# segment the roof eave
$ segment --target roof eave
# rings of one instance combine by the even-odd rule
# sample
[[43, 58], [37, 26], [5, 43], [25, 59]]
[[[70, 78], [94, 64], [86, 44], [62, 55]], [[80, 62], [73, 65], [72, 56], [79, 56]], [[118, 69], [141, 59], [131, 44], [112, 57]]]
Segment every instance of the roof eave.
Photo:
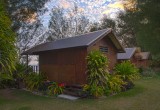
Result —
[[48, 50], [40, 51], [29, 52], [27, 51], [24, 52], [20, 55], [39, 55], [39, 53], [49, 51], [61, 50], [66, 49], [77, 48], [84, 47], [88, 47], [88, 45], [83, 45], [83, 46], [69, 47], [63, 48], [57, 49], [59, 48], [55, 49]]

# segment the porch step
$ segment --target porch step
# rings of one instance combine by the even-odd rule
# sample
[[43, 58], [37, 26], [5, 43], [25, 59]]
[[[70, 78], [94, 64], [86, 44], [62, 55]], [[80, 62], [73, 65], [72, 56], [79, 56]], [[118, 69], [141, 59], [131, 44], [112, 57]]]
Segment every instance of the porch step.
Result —
[[87, 96], [85, 92], [83, 90], [82, 86], [72, 85], [70, 86], [66, 86], [64, 90], [64, 94], [74, 96], [83, 98]]
[[79, 97], [77, 97], [69, 95], [63, 94], [58, 95], [59, 98], [69, 99], [70, 100], [74, 100], [72, 101], [79, 99]]

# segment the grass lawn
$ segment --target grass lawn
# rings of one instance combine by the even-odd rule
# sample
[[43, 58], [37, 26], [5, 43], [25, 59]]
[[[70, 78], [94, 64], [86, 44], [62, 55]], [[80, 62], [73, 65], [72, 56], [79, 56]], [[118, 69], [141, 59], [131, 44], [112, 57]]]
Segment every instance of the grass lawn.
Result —
[[0, 90], [0, 110], [160, 110], [160, 77], [156, 77], [158, 78], [154, 78], [142, 79], [135, 82], [136, 84], [135, 88], [130, 90], [111, 97], [96, 99], [82, 99], [75, 101], [71, 101], [63, 99], [55, 98], [49, 98], [41, 96], [37, 96], [25, 91], [19, 90]]

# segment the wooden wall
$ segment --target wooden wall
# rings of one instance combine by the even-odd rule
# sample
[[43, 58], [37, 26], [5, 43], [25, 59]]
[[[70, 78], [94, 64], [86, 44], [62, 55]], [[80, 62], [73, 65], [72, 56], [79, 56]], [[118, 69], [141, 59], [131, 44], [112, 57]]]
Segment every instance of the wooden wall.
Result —
[[40, 54], [39, 56], [40, 62], [39, 60], [40, 71], [44, 72], [50, 81], [53, 81], [61, 83], [74, 84], [82, 84], [86, 83], [86, 73], [85, 75], [86, 67], [86, 59], [87, 49], [85, 48], [70, 48], [72, 49], [67, 49], [52, 51], [45, 52]]
[[141, 67], [145, 68], [149, 67], [149, 60], [148, 59], [144, 59], [140, 60], [136, 59], [133, 55], [130, 61], [134, 64], [135, 64], [136, 67], [140, 68]]
[[118, 52], [116, 48], [108, 36], [105, 37], [98, 42], [97, 42], [88, 48], [88, 52], [92, 51], [93, 50], [99, 50], [100, 45], [101, 46], [105, 46], [108, 47], [108, 52], [106, 53], [104, 53], [107, 57], [109, 61], [109, 69], [112, 71], [114, 67], [117, 62], [117, 52]]

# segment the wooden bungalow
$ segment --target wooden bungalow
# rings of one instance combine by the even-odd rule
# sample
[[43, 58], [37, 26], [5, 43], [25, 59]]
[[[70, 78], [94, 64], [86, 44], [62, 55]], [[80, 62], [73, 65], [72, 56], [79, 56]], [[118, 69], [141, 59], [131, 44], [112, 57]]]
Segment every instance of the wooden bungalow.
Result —
[[145, 68], [149, 66], [150, 62], [150, 52], [141, 52], [140, 48], [135, 48], [137, 47], [133, 48], [125, 48], [125, 53], [118, 53], [117, 57], [118, 61], [119, 62], [126, 61], [124, 60], [129, 60], [139, 68], [141, 67]]
[[45, 73], [49, 80], [61, 83], [63, 82], [67, 84], [85, 84], [87, 76], [86, 75], [86, 70], [87, 66], [86, 57], [89, 52], [93, 50], [99, 50], [105, 54], [108, 58], [110, 62], [109, 64], [109, 68], [112, 69], [115, 65], [117, 62], [117, 53], [120, 52], [124, 52], [123, 48], [113, 33], [111, 29], [105, 29], [103, 30], [97, 31], [73, 37], [63, 39], [50, 42], [47, 42], [36, 46], [30, 49], [23, 53], [23, 55], [39, 55], [39, 68], [41, 72]]

